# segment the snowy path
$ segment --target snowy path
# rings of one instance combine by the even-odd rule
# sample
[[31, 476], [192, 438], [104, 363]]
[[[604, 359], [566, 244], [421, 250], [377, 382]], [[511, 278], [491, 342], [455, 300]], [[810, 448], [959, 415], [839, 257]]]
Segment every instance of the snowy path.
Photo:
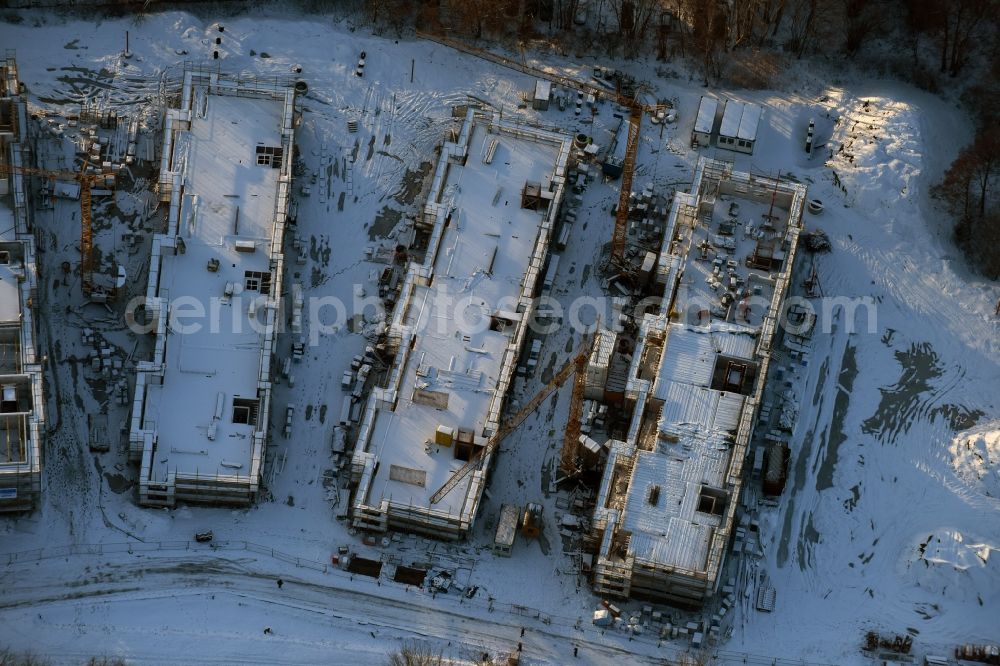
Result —
[[[64, 638], [51, 640], [40, 653], [70, 657], [104, 653], [105, 635], [113, 630], [118, 644], [131, 658], [166, 663], [177, 658], [169, 642], [183, 635], [200, 646], [191, 663], [222, 663], [233, 655], [254, 655], [253, 644], [267, 644], [266, 655], [281, 655], [281, 643], [294, 644], [296, 658], [285, 661], [261, 658], [257, 663], [304, 663], [312, 655], [339, 663], [382, 654], [393, 643], [420, 638], [466, 650], [469, 654], [509, 652], [521, 641], [526, 656], [548, 663], [563, 662], [574, 644], [580, 647], [581, 663], [604, 663], [625, 657], [637, 664], [637, 651], [656, 649], [644, 644], [629, 643], [624, 636], [601, 636], [592, 626], [581, 632], [560, 624], [543, 625], [531, 620], [521, 623], [499, 611], [484, 618], [451, 598], [431, 599], [423, 592], [376, 586], [369, 580], [354, 581], [299, 569], [291, 576], [285, 566], [261, 557], [221, 557], [210, 552], [174, 554], [164, 552], [108, 561], [85, 557], [73, 564], [85, 566], [86, 576], [81, 581], [75, 571], [56, 559], [7, 569], [0, 579], [5, 592], [0, 602], [0, 614], [6, 627], [22, 627], [22, 637], [59, 629]], [[279, 575], [285, 583], [280, 589], [274, 584]], [[156, 626], [155, 619], [161, 619], [170, 626]], [[271, 627], [273, 634], [263, 634], [264, 626]], [[522, 639], [520, 626], [529, 627]], [[201, 624], [207, 615], [215, 621]]]

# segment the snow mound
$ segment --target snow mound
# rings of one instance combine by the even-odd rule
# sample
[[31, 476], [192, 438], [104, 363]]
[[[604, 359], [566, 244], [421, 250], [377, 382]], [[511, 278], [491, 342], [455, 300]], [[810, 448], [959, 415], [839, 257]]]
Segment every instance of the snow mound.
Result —
[[949, 452], [955, 472], [965, 482], [976, 487], [986, 496], [1000, 499], [1000, 422], [993, 422], [956, 435], [949, 447]]
[[972, 600], [987, 590], [995, 590], [1000, 584], [1000, 555], [998, 545], [949, 528], [942, 528], [930, 534], [915, 537], [901, 561], [904, 576], [917, 586], [931, 590], [939, 590], [942, 596], [958, 601]]
[[838, 147], [830, 162], [846, 190], [850, 203], [869, 212], [892, 208], [914, 194], [914, 185], [921, 172], [921, 139], [919, 128], [918, 109], [898, 100], [870, 96], [862, 98], [844, 95], [838, 110], [839, 114], [830, 145]]

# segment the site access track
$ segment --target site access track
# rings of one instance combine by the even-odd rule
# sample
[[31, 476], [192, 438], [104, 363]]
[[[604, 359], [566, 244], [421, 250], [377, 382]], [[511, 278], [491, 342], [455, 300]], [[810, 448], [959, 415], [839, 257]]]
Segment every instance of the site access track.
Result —
[[[73, 608], [83, 627], [109, 619], [106, 613], [93, 613], [92, 606], [144, 602], [152, 609], [161, 601], [183, 598], [182, 604], [214, 603], [216, 595], [237, 598], [244, 606], [264, 606], [275, 634], [299, 641], [311, 639], [309, 635], [296, 635], [296, 618], [304, 613], [328, 623], [342, 642], [352, 633], [363, 635], [375, 632], [384, 654], [408, 640], [426, 639], [491, 655], [513, 651], [522, 643], [524, 654], [544, 663], [565, 663], [576, 645], [583, 663], [612, 663], [626, 658], [630, 663], [662, 663], [662, 657], [674, 655], [645, 642], [629, 642], [626, 634], [603, 634], [589, 623], [577, 628], [554, 621], [550, 624], [498, 610], [492, 613], [478, 604], [474, 606], [457, 594], [432, 596], [422, 590], [389, 583], [380, 585], [363, 576], [332, 575], [292, 566], [264, 555], [225, 553], [199, 545], [198, 551], [160, 551], [47, 559], [10, 564], [0, 575], [0, 616], [14, 609], [31, 609], [31, 614], [59, 607]], [[182, 660], [186, 663], [216, 663], [220, 646], [200, 645], [198, 640], [215, 641], [220, 634], [194, 632], [184, 637], [184, 645], [162, 654], [155, 651], [155, 641], [144, 638], [128, 646], [130, 659], [158, 661]], [[89, 646], [88, 637], [99, 643], [104, 624], [75, 633], [80, 655], [68, 655], [63, 649], [49, 656], [42, 644], [33, 652], [39, 656], [88, 658], [105, 649]], [[264, 653], [254, 662], [255, 628], [248, 627], [244, 635], [232, 638], [245, 646], [239, 658], [243, 663], [283, 663]], [[284, 582], [280, 589], [275, 583], [279, 576]]]
[[490, 51], [480, 49], [447, 37], [417, 30], [417, 37], [434, 42], [466, 54], [474, 56], [512, 70], [549, 81], [568, 89], [572, 89], [594, 95], [599, 98], [609, 98], [621, 105], [628, 108], [636, 107], [645, 112], [652, 113], [667, 108], [670, 104], [638, 104], [635, 99], [622, 95], [611, 85], [603, 86], [548, 70], [537, 68]]
[[[318, 639], [307, 632], [294, 633], [302, 618], [323, 623], [322, 639], [336, 637], [337, 650], [370, 648], [368, 658], [382, 660], [385, 654], [408, 641], [427, 641], [480, 655], [483, 651], [496, 655], [516, 650], [519, 642], [532, 663], [568, 663], [574, 645], [579, 648], [579, 663], [637, 663], [676, 664], [687, 653], [668, 643], [661, 645], [652, 632], [631, 640], [626, 633], [596, 628], [584, 617], [577, 627], [567, 618], [553, 618], [550, 623], [511, 612], [506, 604], [492, 612], [481, 604], [473, 604], [458, 594], [433, 596], [425, 591], [335, 570], [328, 573], [293, 565], [264, 553], [247, 551], [245, 542], [224, 542], [211, 546], [177, 541], [157, 547], [155, 543], [135, 543], [137, 551], [117, 550], [97, 555], [51, 556], [35, 550], [22, 559], [9, 559], [0, 576], [0, 618], [22, 610], [25, 617], [60, 611], [73, 617], [73, 627], [65, 626], [70, 652], [63, 647], [49, 655], [41, 644], [34, 655], [79, 661], [107, 652], [107, 628], [120, 629], [109, 616], [94, 607], [122, 604], [127, 608], [157, 608], [164, 603], [177, 603], [175, 611], [190, 617], [192, 607], [215, 611], [225, 598], [237, 606], [260, 610], [275, 634], [258, 633], [252, 625], [236, 635], [200, 625], [137, 635], [134, 626], [124, 630], [129, 657], [147, 663], [231, 663], [235, 653], [242, 663], [280, 664], [301, 662], [277, 657], [272, 648], [256, 653], [258, 641], [286, 640], [298, 645]], [[817, 666], [830, 665], [738, 653], [722, 649], [712, 653], [723, 663]], [[68, 547], [50, 549], [61, 552], [75, 549]], [[230, 643], [240, 652], [225, 651]]]

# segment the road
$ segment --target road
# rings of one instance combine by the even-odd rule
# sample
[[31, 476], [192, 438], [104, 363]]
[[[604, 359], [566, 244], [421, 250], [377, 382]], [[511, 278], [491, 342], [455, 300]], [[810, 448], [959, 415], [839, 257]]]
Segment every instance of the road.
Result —
[[[287, 663], [379, 663], [385, 654], [406, 642], [425, 643], [449, 656], [470, 658], [508, 653], [521, 644], [527, 663], [566, 663], [577, 645], [579, 663], [664, 663], [654, 658], [655, 645], [629, 640], [622, 634], [604, 635], [590, 625], [579, 630], [555, 623], [546, 625], [534, 620], [459, 603], [455, 595], [432, 598], [423, 592], [387, 583], [383, 585], [300, 569], [256, 555], [233, 554], [229, 559], [208, 550], [177, 553], [154, 552], [135, 555], [89, 556], [10, 565], [0, 576], [0, 615], [11, 645], [60, 662], [78, 662], [95, 655], [117, 654], [145, 663]], [[280, 575], [284, 583], [279, 590], [276, 581]]]

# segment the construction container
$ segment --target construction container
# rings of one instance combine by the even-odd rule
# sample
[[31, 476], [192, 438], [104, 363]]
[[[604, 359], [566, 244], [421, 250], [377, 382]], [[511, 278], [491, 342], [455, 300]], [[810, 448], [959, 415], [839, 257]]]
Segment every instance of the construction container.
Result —
[[557, 249], [564, 250], [568, 243], [572, 230], [572, 226], [568, 221], [564, 221], [557, 239], [556, 244]]
[[551, 94], [551, 82], [544, 80], [537, 80], [535, 87], [532, 105], [533, 109], [543, 111], [548, 110]]
[[787, 480], [787, 473], [790, 456], [790, 451], [787, 443], [782, 441], [768, 444], [764, 458], [763, 492], [767, 495], [778, 495], [782, 493]]
[[455, 429], [449, 426], [439, 425], [436, 430], [435, 437], [435, 443], [442, 446], [450, 446], [453, 444], [455, 437]]
[[718, 108], [718, 99], [703, 96], [700, 101], [695, 123], [691, 138], [691, 142], [692, 146], [710, 146]]
[[504, 504], [501, 509], [494, 541], [493, 549], [496, 554], [507, 557], [511, 555], [512, 547], [514, 543], [517, 527], [519, 510], [516, 505], [508, 504]]
[[608, 379], [608, 374], [617, 339], [617, 333], [607, 329], [601, 329], [598, 333], [586, 368], [584, 398], [591, 400], [603, 400], [606, 383]]
[[554, 284], [558, 268], [560, 256], [558, 255], [550, 254], [546, 271], [544, 275], [541, 292], [544, 295], [548, 295]]
[[657, 255], [652, 252], [647, 252], [644, 258], [639, 271], [639, 280], [641, 285], [648, 285], [651, 281], [652, 276], [656, 266], [657, 260]]
[[603, 448], [597, 441], [590, 437], [582, 434], [579, 439], [580, 446], [579, 451], [585, 468], [591, 469], [597, 466], [600, 461]]

